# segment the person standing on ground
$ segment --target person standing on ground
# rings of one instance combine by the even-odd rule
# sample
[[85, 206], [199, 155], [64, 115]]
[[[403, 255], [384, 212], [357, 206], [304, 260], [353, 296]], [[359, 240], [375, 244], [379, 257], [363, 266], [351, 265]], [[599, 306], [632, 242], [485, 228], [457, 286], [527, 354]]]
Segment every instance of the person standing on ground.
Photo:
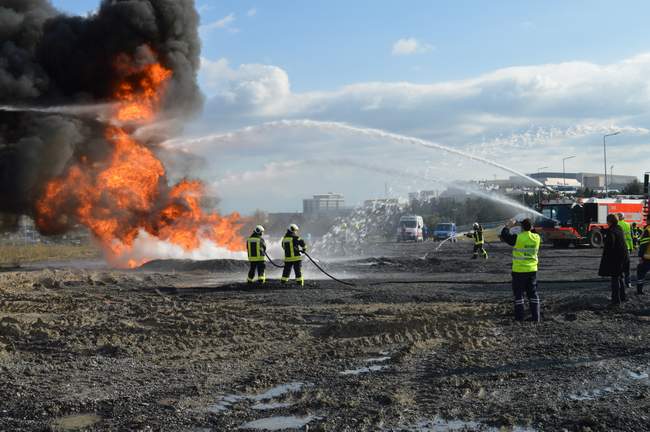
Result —
[[300, 286], [304, 286], [304, 279], [302, 275], [302, 253], [306, 252], [307, 249], [305, 241], [299, 237], [299, 227], [295, 224], [291, 224], [282, 240], [282, 245], [284, 252], [284, 267], [281, 282], [284, 284], [288, 282], [291, 275], [291, 271], [293, 268], [297, 284]]
[[515, 220], [510, 220], [502, 230], [500, 236], [501, 240], [510, 245], [514, 246], [512, 254], [512, 285], [514, 297], [514, 304], [515, 320], [520, 321], [524, 321], [524, 292], [528, 299], [533, 322], [541, 322], [540, 300], [537, 291], [537, 285], [538, 257], [541, 240], [540, 236], [536, 233], [532, 232], [532, 224], [530, 219], [525, 219], [520, 223], [522, 231], [518, 234], [512, 234], [509, 230], [517, 224]]
[[[629, 223], [625, 221], [623, 213], [617, 213], [618, 223], [624, 235], [624, 239], [628, 252], [628, 256], [630, 257], [634, 249], [634, 245], [633, 240], [631, 227]], [[628, 258], [628, 266], [624, 270], [624, 279], [625, 287], [629, 289], [631, 288], [630, 267], [630, 261]]]
[[650, 226], [646, 226], [639, 240], [639, 247], [638, 256], [640, 257], [640, 261], [637, 267], [637, 295], [643, 295], [643, 289], [645, 278], [648, 272], [650, 272]]
[[630, 267], [628, 249], [623, 231], [619, 224], [618, 218], [614, 213], [607, 216], [608, 229], [603, 230], [604, 236], [603, 251], [598, 274], [601, 276], [609, 276], [611, 279], [611, 304], [615, 306], [619, 305], [623, 302], [627, 301], [625, 290], [626, 286], [624, 279], [624, 271]]
[[263, 240], [264, 227], [258, 224], [251, 235], [247, 240], [247, 250], [248, 260], [250, 264], [247, 281], [249, 283], [253, 283], [257, 271], [258, 282], [263, 284], [266, 282], [265, 269], [265, 259], [266, 245], [264, 239]]
[[466, 236], [473, 239], [474, 243], [474, 246], [472, 259], [477, 259], [480, 253], [482, 258], [487, 259], [488, 255], [484, 248], [484, 241], [483, 230], [482, 226], [478, 223], [473, 223], [473, 233], [467, 233]]
[[631, 223], [631, 231], [633, 244], [633, 248], [636, 249], [640, 246], [639, 245], [640, 237], [642, 236], [643, 232], [638, 226], [636, 222]]

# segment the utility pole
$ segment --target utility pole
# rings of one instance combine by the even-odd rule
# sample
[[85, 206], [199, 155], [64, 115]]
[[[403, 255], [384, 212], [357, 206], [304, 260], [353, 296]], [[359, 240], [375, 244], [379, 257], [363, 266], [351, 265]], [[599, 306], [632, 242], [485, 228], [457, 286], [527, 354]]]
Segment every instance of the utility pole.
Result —
[[566, 176], [565, 165], [565, 161], [577, 157], [574, 155], [572, 156], [566, 157], [562, 159], [563, 169], [563, 185], [566, 186]]
[[609, 137], [617, 135], [621, 133], [620, 131], [616, 131], [616, 132], [609, 134], [607, 134], [603, 135], [603, 140], [604, 162], [604, 171], [605, 179], [604, 177], [605, 197], [609, 196], [608, 195], [608, 189], [607, 168], [607, 163], [606, 142], [606, 138]]

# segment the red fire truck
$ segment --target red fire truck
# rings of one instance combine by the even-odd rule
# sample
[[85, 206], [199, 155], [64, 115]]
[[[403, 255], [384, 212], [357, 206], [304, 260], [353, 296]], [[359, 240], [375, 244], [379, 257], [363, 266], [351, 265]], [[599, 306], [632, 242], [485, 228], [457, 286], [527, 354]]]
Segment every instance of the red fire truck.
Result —
[[585, 198], [581, 199], [563, 199], [542, 201], [540, 211], [545, 217], [536, 219], [535, 230], [541, 235], [544, 242], [552, 243], [556, 247], [567, 247], [572, 244], [577, 245], [590, 245], [594, 247], [602, 247], [603, 237], [601, 230], [607, 226], [606, 221], [607, 214], [613, 214], [622, 213], [627, 222], [643, 226], [647, 225], [648, 209], [648, 199], [608, 198]]

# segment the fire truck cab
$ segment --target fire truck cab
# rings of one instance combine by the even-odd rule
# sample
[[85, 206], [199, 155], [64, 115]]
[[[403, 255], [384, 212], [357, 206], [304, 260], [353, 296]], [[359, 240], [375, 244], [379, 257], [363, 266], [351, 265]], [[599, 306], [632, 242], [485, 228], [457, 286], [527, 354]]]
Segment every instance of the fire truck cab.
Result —
[[564, 199], [542, 201], [540, 211], [544, 217], [538, 217], [535, 222], [535, 230], [541, 235], [544, 242], [552, 243], [556, 247], [567, 247], [572, 244], [576, 245], [590, 245], [594, 247], [602, 247], [603, 237], [601, 230], [607, 226], [606, 219], [607, 215], [613, 213], [622, 213], [626, 222], [645, 225], [646, 200], [641, 199], [611, 198], [585, 198], [576, 200]]

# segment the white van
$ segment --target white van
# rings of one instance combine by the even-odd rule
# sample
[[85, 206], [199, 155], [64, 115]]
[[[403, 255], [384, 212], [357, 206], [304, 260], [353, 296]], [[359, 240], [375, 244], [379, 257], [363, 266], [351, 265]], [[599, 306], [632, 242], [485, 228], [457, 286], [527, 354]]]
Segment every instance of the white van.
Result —
[[424, 222], [422, 216], [412, 215], [407, 216], [401, 216], [397, 229], [397, 241], [424, 241], [423, 233]]

